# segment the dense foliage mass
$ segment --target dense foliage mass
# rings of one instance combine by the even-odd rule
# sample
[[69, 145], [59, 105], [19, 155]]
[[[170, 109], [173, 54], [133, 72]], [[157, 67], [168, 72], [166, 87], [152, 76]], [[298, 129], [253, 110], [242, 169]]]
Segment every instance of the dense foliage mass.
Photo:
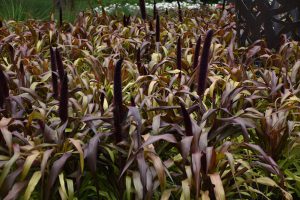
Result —
[[28, 21], [24, 22], [4, 21], [0, 27], [0, 108], [0, 199], [7, 199], [115, 199], [264, 199], [298, 199], [300, 195], [299, 113], [300, 97], [300, 48], [298, 43], [282, 37], [280, 50], [276, 51], [267, 48], [263, 39], [247, 47], [237, 47], [234, 14], [229, 12], [211, 11], [205, 7], [205, 11], [183, 12], [182, 23], [174, 13], [160, 13], [147, 21], [134, 17], [116, 18], [105, 14], [81, 13], [74, 24], [65, 24], [61, 27], [55, 22]]

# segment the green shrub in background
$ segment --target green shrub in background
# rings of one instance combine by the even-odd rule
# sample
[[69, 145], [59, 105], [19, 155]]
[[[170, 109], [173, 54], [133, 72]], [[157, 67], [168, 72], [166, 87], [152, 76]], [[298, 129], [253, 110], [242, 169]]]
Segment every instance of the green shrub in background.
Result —
[[[45, 20], [50, 19], [51, 13], [56, 13], [54, 7], [53, 2], [58, 0], [0, 0], [1, 5], [0, 10], [0, 18], [7, 19], [13, 19], [17, 21], [28, 19], [38, 19]], [[92, 7], [96, 7], [100, 4], [98, 0], [62, 0], [63, 4], [67, 4], [64, 2], [71, 2], [64, 6], [63, 12], [64, 11], [63, 15], [63, 19], [69, 21], [73, 21], [78, 12]], [[102, 0], [103, 6], [108, 6], [114, 4], [124, 5], [127, 4], [138, 4], [138, 0]], [[172, 2], [175, 0], [157, 0], [157, 2]], [[205, 3], [219, 3], [218, 0], [210, 0]], [[131, 12], [125, 8], [121, 8], [127, 15]], [[189, 1], [180, 1], [183, 2], [190, 2], [199, 3], [199, 0], [193, 0]], [[154, 2], [151, 0], [146, 0], [146, 2], [150, 3]], [[204, 4], [205, 1], [201, 0]]]
[[[50, 19], [51, 13], [55, 12], [54, 6], [53, 4], [54, 0], [0, 0], [1, 5], [0, 8], [0, 17], [6, 19], [13, 19], [18, 21], [26, 19], [38, 19], [45, 20]], [[70, 1], [62, 0], [62, 2], [72, 2], [74, 6], [65, 5], [65, 9], [63, 9], [64, 13], [63, 14], [64, 20], [69, 20], [67, 21], [73, 20], [78, 12], [84, 10], [88, 8], [98, 6], [97, 0], [76, 0]]]
[[0, 12], [1, 13], [0, 16], [1, 18], [10, 19], [14, 19], [18, 21], [24, 19], [24, 12], [22, 4], [20, 1], [19, 1], [1, 0], [0, 3], [1, 3]]

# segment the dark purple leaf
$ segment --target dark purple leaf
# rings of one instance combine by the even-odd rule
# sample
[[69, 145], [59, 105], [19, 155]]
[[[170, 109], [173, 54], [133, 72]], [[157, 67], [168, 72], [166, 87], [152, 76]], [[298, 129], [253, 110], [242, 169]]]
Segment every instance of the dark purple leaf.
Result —
[[[244, 143], [246, 147], [247, 147], [253, 150], [258, 152], [261, 155], [257, 156], [267, 165], [259, 165], [266, 168], [265, 169], [269, 170], [272, 173], [276, 173], [274, 174], [279, 175], [282, 179], [283, 177], [283, 175], [279, 168], [278, 164], [274, 161], [272, 157], [266, 154], [264, 150], [258, 145], [248, 143]], [[269, 169], [271, 166], [272, 170]], [[266, 167], [267, 166], [269, 167]]]
[[128, 107], [129, 113], [128, 111], [128, 116], [132, 116], [135, 121], [136, 121], [137, 125], [137, 130], [135, 135], [133, 136], [134, 138], [135, 143], [134, 148], [137, 149], [141, 146], [141, 134], [142, 124], [142, 120], [141, 116], [137, 107]]
[[6, 177], [4, 182], [1, 187], [0, 191], [1, 196], [3, 196], [9, 192], [9, 191], [12, 187], [15, 182], [16, 178], [20, 175], [23, 169], [23, 166], [20, 167], [11, 173]]
[[43, 138], [45, 143], [50, 143], [54, 142], [57, 143], [57, 141], [56, 132], [46, 124], [43, 121], [39, 120], [38, 122], [40, 127], [41, 132], [42, 130]]
[[147, 187], [147, 171], [149, 167], [145, 160], [144, 153], [143, 151], [139, 151], [137, 155], [137, 161], [139, 172], [140, 172], [141, 180], [143, 187], [144, 193], [145, 193], [147, 189], [146, 185]]
[[160, 140], [164, 140], [170, 143], [177, 143], [177, 141], [175, 137], [173, 136], [175, 135], [169, 134], [161, 134], [163, 135], [158, 135], [152, 136], [152, 135], [146, 140], [148, 141], [144, 141], [146, 142], [142, 144], [140, 148], [144, 148], [144, 147], [154, 143]]
[[87, 147], [86, 152], [87, 150], [86, 157], [88, 166], [94, 177], [96, 175], [97, 165], [97, 155], [98, 145], [100, 134], [98, 134], [91, 138], [90, 140]]
[[180, 142], [180, 146], [181, 152], [183, 159], [187, 159], [189, 154], [190, 153], [192, 144], [193, 138], [192, 136], [186, 136], [188, 137], [184, 137]]
[[47, 165], [48, 159], [49, 159], [51, 155], [54, 150], [55, 149], [50, 149], [46, 150], [43, 154], [43, 156], [41, 164], [41, 170], [42, 180], [42, 184], [44, 184], [44, 173]]
[[57, 177], [61, 172], [62, 171], [65, 164], [68, 159], [72, 154], [69, 152], [65, 153], [64, 153], [62, 157], [54, 162], [50, 172], [49, 175], [48, 181], [47, 188], [45, 188], [45, 200], [48, 200], [52, 192], [52, 188], [57, 178]]
[[[97, 157], [98, 145], [100, 134], [97, 134], [89, 141], [88, 146], [86, 150], [87, 151], [86, 156], [88, 167], [92, 174], [92, 175], [94, 178], [97, 191], [98, 194], [99, 192], [99, 187], [97, 179], [97, 173], [96, 175], [97, 169]], [[99, 200], [99, 195], [97, 195], [97, 196]]]
[[11, 190], [10, 190], [8, 194], [3, 200], [14, 200], [18, 199], [19, 196], [21, 191], [27, 186], [28, 182], [26, 181], [21, 181], [23, 182], [19, 182], [15, 183]]

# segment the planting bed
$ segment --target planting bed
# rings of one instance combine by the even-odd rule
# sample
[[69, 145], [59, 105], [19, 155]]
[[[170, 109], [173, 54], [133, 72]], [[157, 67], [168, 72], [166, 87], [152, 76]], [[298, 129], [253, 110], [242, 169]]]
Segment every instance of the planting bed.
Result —
[[176, 14], [161, 12], [145, 21], [137, 17], [119, 19], [102, 13], [80, 13], [75, 23], [60, 25], [54, 22], [27, 21], [23, 22], [3, 21], [0, 26], [0, 199], [186, 199], [298, 199], [300, 195], [300, 151], [299, 147], [300, 103], [300, 50], [299, 43], [282, 36], [279, 50], [268, 49], [265, 40], [260, 40], [247, 47], [237, 47], [234, 13], [204, 7], [204, 9]]

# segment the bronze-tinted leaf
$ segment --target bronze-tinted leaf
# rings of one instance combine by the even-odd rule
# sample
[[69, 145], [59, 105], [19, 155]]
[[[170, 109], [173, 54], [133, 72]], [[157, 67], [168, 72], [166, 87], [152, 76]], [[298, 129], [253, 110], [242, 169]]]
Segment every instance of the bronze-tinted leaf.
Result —
[[43, 154], [43, 156], [41, 164], [41, 169], [42, 181], [43, 186], [44, 184], [44, 173], [47, 165], [48, 159], [49, 159], [51, 155], [54, 150], [55, 149], [50, 149], [46, 150]]
[[193, 177], [195, 186], [196, 194], [196, 198], [194, 199], [199, 199], [199, 195], [200, 187], [201, 179], [200, 181], [201, 177], [200, 175], [201, 167], [202, 167], [201, 164], [202, 153], [199, 151], [192, 154], [192, 167]]
[[[90, 140], [87, 147], [86, 152], [86, 156], [88, 167], [91, 172], [95, 182], [94, 184], [96, 185], [97, 193], [100, 193], [99, 192], [99, 187], [97, 175], [97, 158], [98, 146], [100, 134], [98, 134], [91, 138]], [[97, 194], [98, 199], [100, 199], [98, 194]]]
[[214, 195], [216, 199], [220, 200], [224, 200], [226, 199], [225, 197], [225, 193], [222, 181], [220, 175], [217, 173], [212, 173], [214, 174], [209, 174], [210, 179], [212, 183], [213, 186], [214, 184]]
[[148, 156], [151, 160], [159, 181], [160, 182], [160, 186], [163, 192], [164, 188], [165, 190], [166, 182], [166, 177], [165, 170], [166, 170], [162, 161], [161, 158], [154, 154], [148, 154]]
[[141, 179], [141, 183], [142, 181], [144, 193], [145, 193], [147, 189], [146, 185], [147, 187], [147, 171], [149, 167], [145, 160], [144, 152], [143, 151], [139, 151], [137, 155], [137, 160], [138, 168], [140, 173]]

